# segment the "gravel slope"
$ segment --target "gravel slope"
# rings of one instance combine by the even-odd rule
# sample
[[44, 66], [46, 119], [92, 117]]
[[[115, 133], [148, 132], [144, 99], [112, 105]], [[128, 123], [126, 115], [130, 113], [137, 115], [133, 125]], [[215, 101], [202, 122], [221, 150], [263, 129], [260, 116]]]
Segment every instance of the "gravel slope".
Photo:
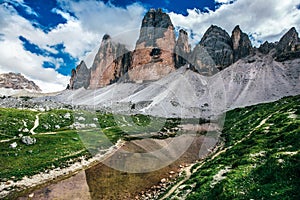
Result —
[[185, 66], [161, 79], [154, 82], [138, 84], [134, 83], [116, 83], [107, 87], [95, 90], [88, 90], [80, 89], [73, 91], [66, 91], [53, 98], [53, 100], [76, 105], [87, 105], [92, 106], [97, 109], [105, 109], [113, 112], [140, 113], [166, 117], [176, 117], [189, 118], [187, 117], [207, 118], [215, 116], [225, 111], [233, 108], [240, 107], [266, 102], [274, 101], [286, 96], [295, 95], [300, 94], [300, 59], [283, 62], [275, 62], [271, 56], [258, 55], [240, 60], [229, 67], [210, 77], [206, 77], [192, 71]]

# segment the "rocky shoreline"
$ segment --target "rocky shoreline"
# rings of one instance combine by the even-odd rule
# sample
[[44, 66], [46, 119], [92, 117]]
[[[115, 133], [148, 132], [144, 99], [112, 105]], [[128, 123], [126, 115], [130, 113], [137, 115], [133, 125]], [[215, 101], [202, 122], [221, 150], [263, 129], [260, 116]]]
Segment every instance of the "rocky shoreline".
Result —
[[[110, 147], [103, 155], [103, 153], [97, 154], [88, 160], [86, 157], [77, 158], [81, 161], [77, 161], [69, 166], [65, 168], [61, 168], [59, 167], [46, 172], [41, 172], [31, 177], [24, 176], [23, 179], [18, 181], [8, 180], [4, 182], [0, 182], [0, 198], [6, 198], [12, 195], [13, 191], [18, 193], [22, 191], [29, 190], [36, 188], [48, 182], [55, 181], [59, 181], [69, 177], [76, 174], [81, 171], [91, 167], [95, 165], [106, 158], [111, 155], [124, 145], [124, 141], [119, 140], [115, 145]], [[32, 193], [29, 195], [32, 196]]]

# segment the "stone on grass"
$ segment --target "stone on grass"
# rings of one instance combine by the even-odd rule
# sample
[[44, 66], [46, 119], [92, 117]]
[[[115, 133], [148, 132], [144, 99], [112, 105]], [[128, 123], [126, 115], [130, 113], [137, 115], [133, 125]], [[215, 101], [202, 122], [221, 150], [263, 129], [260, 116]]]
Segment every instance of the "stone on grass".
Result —
[[22, 142], [27, 145], [32, 145], [36, 143], [36, 138], [32, 138], [29, 136], [23, 136], [21, 139]]
[[12, 145], [11, 143], [9, 147], [14, 149], [15, 148], [17, 147], [17, 143], [15, 142], [12, 143]]

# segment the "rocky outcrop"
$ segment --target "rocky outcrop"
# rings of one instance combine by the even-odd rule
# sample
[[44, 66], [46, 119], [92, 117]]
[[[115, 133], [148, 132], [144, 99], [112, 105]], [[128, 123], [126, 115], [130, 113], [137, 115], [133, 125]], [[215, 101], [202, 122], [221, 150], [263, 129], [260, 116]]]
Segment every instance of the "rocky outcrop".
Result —
[[130, 65], [131, 57], [129, 52], [124, 45], [117, 43], [112, 42], [110, 35], [104, 35], [101, 45], [97, 54], [96, 55], [92, 66], [90, 75], [89, 88], [92, 89], [103, 87], [117, 81], [121, 77], [126, 74]]
[[300, 40], [298, 34], [298, 33], [294, 27], [293, 26], [279, 41], [279, 42], [274, 43], [270, 43], [267, 41], [262, 44], [258, 49], [258, 51], [264, 54], [269, 54], [270, 52], [272, 56], [275, 57], [275, 60], [281, 62], [298, 58], [300, 58]]
[[212, 75], [218, 71], [223, 69], [227, 67], [233, 63], [233, 57], [232, 42], [230, 37], [226, 31], [217, 26], [212, 25], [206, 32], [198, 45], [194, 49], [191, 58], [192, 64], [194, 69], [200, 73], [204, 75]]
[[0, 74], [0, 88], [4, 88], [18, 90], [29, 90], [35, 92], [41, 92], [41, 90], [34, 82], [27, 79], [22, 75], [19, 73], [15, 73], [9, 72], [11, 73]]
[[243, 33], [238, 25], [237, 25], [232, 32], [231, 40], [232, 40], [233, 53], [234, 59], [233, 57], [233, 62], [235, 62], [240, 59], [249, 55], [253, 50], [251, 42], [247, 34]]
[[267, 41], [265, 42], [261, 45], [260, 46], [258, 49], [258, 51], [264, 54], [268, 54], [270, 51], [276, 47], [276, 44], [272, 43], [270, 43]]
[[88, 88], [89, 84], [90, 76], [90, 71], [87, 67], [84, 61], [81, 61], [79, 65], [74, 70], [73, 68], [71, 78], [70, 80], [69, 89], [78, 89], [82, 87], [87, 88]]
[[297, 32], [295, 28], [293, 27], [282, 37], [276, 46], [276, 60], [278, 61], [282, 61], [290, 59], [299, 58], [300, 56], [300, 40]]
[[266, 42], [257, 49], [252, 47], [251, 41], [246, 33], [243, 33], [239, 26], [235, 26], [231, 36], [223, 29], [214, 25], [208, 28], [200, 42], [195, 47], [192, 51], [188, 41], [188, 35], [186, 31], [180, 29], [177, 41], [175, 38], [174, 27], [169, 16], [160, 9], [151, 9], [145, 15], [142, 22], [139, 36], [135, 48], [132, 52], [128, 51], [124, 45], [113, 42], [109, 35], [104, 35], [98, 52], [95, 57], [94, 62], [91, 69], [88, 69], [83, 62], [73, 70], [69, 87], [71, 89], [77, 89], [81, 87], [93, 89], [104, 87], [117, 81], [134, 82], [154, 81], [160, 79], [188, 63], [188, 68], [205, 76], [210, 76], [215, 74], [243, 58], [252, 54], [247, 61], [249, 63], [255, 62], [254, 56], [258, 54], [269, 54], [277, 61], [282, 61], [289, 60], [300, 57], [300, 44], [297, 31], [293, 28], [288, 31], [281, 39], [278, 43], [270, 43]]
[[179, 35], [178, 38], [176, 42], [175, 49], [174, 53], [175, 53], [174, 57], [175, 61], [175, 67], [177, 68], [181, 68], [179, 67], [183, 66], [188, 63], [189, 58], [191, 50], [191, 46], [189, 44], [188, 40], [188, 36], [187, 32], [182, 29], [179, 31]]
[[169, 16], [160, 9], [157, 10], [151, 9], [144, 17], [142, 22], [139, 39], [136, 43], [135, 49], [132, 55], [132, 64], [128, 73], [130, 81], [139, 82], [151, 80], [156, 80], [161, 78], [175, 70], [175, 66], [173, 57], [174, 53], [175, 43], [175, 38], [174, 27], [171, 21]]
[[295, 28], [293, 27], [281, 38], [276, 47], [276, 49], [278, 53], [282, 53], [291, 51], [295, 50], [296, 45], [300, 44], [299, 43], [299, 39], [298, 34]]

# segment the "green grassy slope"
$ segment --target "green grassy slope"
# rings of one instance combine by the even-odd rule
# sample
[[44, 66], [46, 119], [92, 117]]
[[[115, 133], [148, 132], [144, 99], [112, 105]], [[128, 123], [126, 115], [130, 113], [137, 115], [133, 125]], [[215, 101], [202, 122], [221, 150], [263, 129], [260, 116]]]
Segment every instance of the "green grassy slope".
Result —
[[189, 192], [186, 199], [191, 200], [198, 200], [205, 199], [209, 200], [216, 199], [228, 200], [235, 199], [300, 199], [300, 157], [299, 153], [300, 147], [300, 96], [284, 98], [276, 102], [258, 105], [244, 108], [236, 109], [227, 113], [225, 124], [222, 136], [225, 139], [224, 152], [214, 158], [210, 157], [202, 167], [196, 171], [187, 182], [187, 187], [180, 192], [183, 194]]
[[[65, 109], [59, 110], [51, 110], [43, 112], [34, 111], [9, 108], [0, 108], [0, 181], [5, 181], [11, 179], [18, 180], [26, 176], [30, 176], [57, 167], [64, 167], [77, 160], [82, 156], [89, 157], [100, 152], [102, 153], [115, 143], [121, 138], [125, 139], [129, 135], [133, 136], [140, 133], [149, 133], [160, 130], [166, 131], [175, 127], [182, 121], [179, 119], [166, 119], [140, 115], [125, 116], [108, 113], [92, 112], [81, 110], [69, 110]], [[22, 136], [29, 136], [36, 139], [36, 144], [28, 145], [22, 143]], [[30, 131], [34, 126], [38, 114], [39, 125], [33, 132], [37, 134], [32, 135]], [[16, 148], [9, 147], [14, 143], [18, 144]], [[79, 127], [73, 127], [76, 123]], [[166, 133], [165, 137], [169, 137]]]

